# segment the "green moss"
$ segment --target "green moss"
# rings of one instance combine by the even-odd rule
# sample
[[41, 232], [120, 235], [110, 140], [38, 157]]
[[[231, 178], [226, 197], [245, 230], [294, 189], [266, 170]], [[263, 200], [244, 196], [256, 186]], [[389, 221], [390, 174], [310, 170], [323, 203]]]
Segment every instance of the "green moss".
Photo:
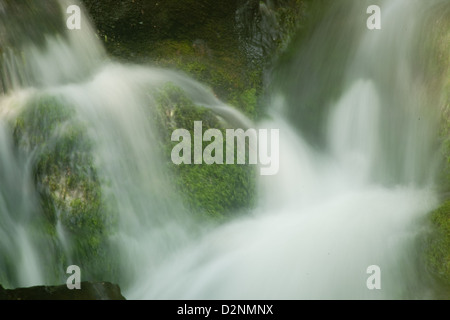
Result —
[[205, 165], [182, 165], [177, 168], [181, 178], [178, 182], [178, 188], [183, 192], [185, 201], [190, 208], [196, 212], [211, 217], [221, 219], [240, 210], [244, 210], [252, 206], [255, 198], [254, 173], [251, 167], [247, 166]]
[[175, 173], [177, 190], [183, 195], [185, 205], [200, 216], [207, 217], [219, 220], [228, 216], [232, 213], [247, 209], [254, 205], [256, 191], [255, 168], [249, 165], [208, 165], [204, 163], [200, 165], [174, 165], [171, 161], [171, 150], [178, 143], [170, 141], [173, 130], [180, 128], [190, 130], [192, 138], [194, 121], [202, 121], [204, 131], [213, 128], [221, 129], [225, 137], [225, 128], [210, 110], [193, 104], [183, 91], [171, 84], [167, 84], [158, 94], [159, 120], [162, 142], [161, 146], [165, 153], [169, 169]]
[[258, 97], [257, 89], [255, 88], [250, 88], [241, 93], [239, 92], [232, 96], [230, 102], [232, 105], [236, 105], [241, 106], [242, 111], [248, 115], [250, 115], [254, 114], [256, 109], [257, 109]]
[[438, 279], [440, 283], [447, 287], [447, 298], [450, 298], [450, 201], [447, 201], [440, 207], [430, 214], [433, 231], [427, 241], [427, 246], [426, 263], [429, 271]]
[[[136, 0], [128, 2], [83, 0], [96, 25], [99, 39], [103, 39], [109, 52], [120, 59], [150, 63], [183, 71], [197, 80], [211, 87], [218, 98], [236, 107], [252, 119], [264, 118], [264, 113], [258, 103], [263, 93], [263, 77], [266, 67], [286, 46], [291, 36], [301, 25], [311, 6], [312, 0], [232, 1], [190, 0], [186, 1], [168, 0], [163, 2], [156, 0]], [[263, 53], [263, 57], [255, 57], [253, 52]]]
[[183, 71], [197, 80], [210, 86], [213, 90], [217, 97], [228, 103], [233, 105], [250, 117], [254, 118], [258, 116], [257, 107], [258, 99], [262, 91], [262, 69], [252, 68], [247, 65], [245, 58], [242, 54], [235, 54], [234, 56], [211, 49], [207, 43], [203, 41], [192, 42], [167, 40], [159, 43], [149, 53], [158, 66], [173, 68]]
[[[103, 265], [107, 257], [106, 242], [107, 235], [111, 232], [114, 224], [114, 211], [106, 205], [102, 194], [101, 183], [93, 163], [92, 148], [92, 143], [85, 134], [86, 128], [81, 122], [77, 120], [75, 110], [64, 101], [57, 98], [43, 96], [30, 103], [16, 119], [13, 125], [13, 135], [15, 144], [20, 154], [26, 157], [32, 157], [32, 168], [35, 187], [40, 199], [41, 209], [45, 222], [47, 234], [55, 241], [56, 225], [59, 220], [71, 241], [75, 244], [69, 254], [79, 266], [81, 262], [89, 266], [83, 269], [85, 280], [91, 277], [104, 276]], [[62, 250], [56, 242], [52, 245], [58, 250]]]
[[126, 2], [109, 0], [83, 0], [95, 23], [99, 39], [103, 40], [109, 52], [114, 56], [124, 60], [150, 63], [183, 71], [203, 83], [210, 86], [221, 100], [235, 106], [253, 119], [264, 117], [264, 113], [258, 105], [259, 99], [263, 93], [263, 76], [266, 68], [286, 47], [292, 35], [296, 33], [312, 10], [313, 4], [327, 0], [279, 0], [267, 1], [251, 0], [247, 1], [175, 0], [135, 0]]

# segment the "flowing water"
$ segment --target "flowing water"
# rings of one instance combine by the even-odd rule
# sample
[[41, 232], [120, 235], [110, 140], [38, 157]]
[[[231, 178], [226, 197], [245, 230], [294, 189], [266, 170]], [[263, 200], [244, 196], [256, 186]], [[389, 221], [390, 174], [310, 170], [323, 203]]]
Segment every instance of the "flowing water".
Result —
[[[84, 125], [86, 134], [92, 142], [92, 152], [105, 197], [111, 201], [117, 213], [117, 229], [109, 239], [112, 254], [116, 256], [121, 270], [120, 284], [127, 299], [285, 299], [336, 298], [341, 299], [430, 298], [433, 292], [420, 263], [420, 240], [425, 228], [425, 215], [438, 204], [433, 185], [438, 163], [436, 148], [437, 109], [417, 73], [415, 50], [430, 9], [445, 2], [393, 0], [380, 2], [383, 12], [383, 29], [378, 31], [365, 30], [365, 5], [342, 1], [343, 7], [332, 8], [326, 20], [297, 51], [301, 61], [292, 62], [290, 77], [274, 81], [272, 95], [268, 101], [272, 120], [260, 123], [258, 127], [280, 129], [280, 171], [277, 175], [258, 178], [259, 201], [252, 213], [217, 227], [203, 227], [193, 220], [176, 193], [158, 147], [159, 139], [153, 118], [157, 109], [156, 92], [168, 81], [182, 88], [195, 103], [206, 106], [237, 127], [252, 127], [252, 123], [237, 111], [218, 100], [208, 88], [176, 72], [148, 67], [124, 65], [109, 60], [89, 26], [79, 31], [57, 31], [42, 38], [20, 29], [26, 16], [14, 18], [6, 13], [12, 9], [9, 1], [0, 1], [0, 38], [8, 49], [1, 51], [0, 142], [0, 279], [12, 288], [65, 281], [64, 270], [49, 268], [60, 249], [68, 263], [79, 264], [70, 248], [75, 245], [58, 220], [55, 237], [50, 240], [34, 217], [39, 214], [39, 196], [34, 188], [32, 170], [39, 148], [20, 155], [15, 151], [9, 125], [36, 99], [47, 95], [73, 107], [75, 114], [71, 120]], [[313, 105], [321, 115], [317, 135], [323, 135], [321, 146], [317, 146], [304, 130], [304, 106], [314, 100], [322, 103]], [[345, 62], [340, 66], [317, 60], [336, 50], [343, 31], [349, 40]], [[369, 290], [366, 285], [368, 267], [373, 265], [381, 267], [381, 290]], [[354, 30], [334, 28], [334, 23], [345, 19], [361, 27]], [[337, 78], [340, 92], [331, 94], [327, 90]], [[69, 3], [61, 0], [61, 16]], [[58, 139], [61, 132], [55, 131], [49, 140]], [[301, 94], [312, 86], [317, 86], [312, 93]], [[62, 30], [56, 21], [54, 30]], [[311, 74], [311, 65], [318, 67]], [[349, 9], [344, 17], [342, 8]]]

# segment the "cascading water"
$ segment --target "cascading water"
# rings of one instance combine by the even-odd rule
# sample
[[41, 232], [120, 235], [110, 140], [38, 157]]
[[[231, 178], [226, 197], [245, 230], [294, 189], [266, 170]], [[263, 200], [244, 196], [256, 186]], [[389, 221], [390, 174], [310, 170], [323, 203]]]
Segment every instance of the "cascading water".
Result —
[[[428, 8], [443, 1], [413, 1], [397, 0], [381, 2], [384, 11], [382, 31], [351, 32], [353, 55], [340, 84], [343, 89], [337, 100], [325, 96], [322, 100], [331, 105], [321, 124], [324, 134], [325, 147], [318, 150], [297, 132], [302, 123], [288, 123], [283, 115], [297, 109], [290, 98], [296, 91], [274, 92], [272, 102], [272, 120], [257, 125], [262, 128], [280, 128], [280, 172], [276, 176], [259, 178], [260, 202], [252, 214], [211, 229], [195, 223], [171, 184], [171, 174], [165, 169], [154, 118], [157, 111], [156, 93], [164, 84], [171, 82], [183, 89], [196, 104], [206, 106], [235, 126], [250, 127], [252, 123], [238, 112], [222, 103], [204, 86], [176, 72], [139, 66], [128, 66], [109, 61], [89, 26], [78, 31], [62, 31], [58, 23], [46, 37], [23, 39], [21, 34], [0, 32], [0, 39], [7, 47], [1, 53], [0, 137], [0, 280], [4, 286], [13, 287], [66, 282], [64, 265], [77, 264], [83, 266], [79, 252], [72, 250], [78, 241], [62, 226], [67, 214], [58, 208], [79, 198], [87, 203], [92, 200], [74, 192], [67, 181], [57, 181], [68, 188], [57, 192], [61, 205], [55, 209], [56, 230], [51, 239], [45, 231], [46, 224], [39, 219], [42, 210], [35, 179], [52, 180], [35, 169], [48, 149], [61, 147], [58, 141], [74, 132], [88, 141], [63, 170], [82, 170], [76, 161], [83, 161], [98, 169], [83, 188], [100, 183], [102, 200], [113, 208], [117, 229], [108, 238], [108, 246], [119, 264], [119, 282], [127, 298], [240, 299], [359, 298], [426, 298], [432, 295], [420, 272], [417, 241], [422, 231], [425, 214], [438, 203], [431, 189], [436, 165], [434, 147], [436, 117], [428, 104], [430, 100], [413, 73], [415, 60], [410, 54]], [[69, 115], [58, 115], [58, 125], [49, 124], [48, 133], [35, 143], [31, 135], [11, 130], [11, 122], [20, 129], [21, 113], [31, 112], [31, 122], [38, 113], [35, 101], [48, 98], [59, 106], [64, 105]], [[382, 290], [367, 290], [367, 266], [378, 265], [382, 271]], [[11, 9], [9, 1], [0, 1], [1, 31], [22, 25], [5, 14]], [[313, 36], [309, 50], [322, 52], [323, 48]], [[109, 268], [99, 254], [95, 264], [99, 270]], [[63, 13], [70, 2], [59, 1]], [[92, 280], [104, 280], [96, 273], [92, 273]], [[19, 153], [13, 146], [18, 143], [22, 147]], [[366, 17], [364, 12], [351, 20]]]
[[[260, 178], [261, 200], [252, 217], [233, 222], [214, 231], [166, 263], [133, 293], [132, 297], [198, 299], [327, 299], [428, 298], [432, 296], [426, 274], [420, 267], [418, 247], [424, 224], [424, 216], [438, 203], [431, 188], [437, 163], [434, 141], [436, 134], [436, 115], [429, 105], [430, 101], [414, 77], [414, 63], [415, 35], [420, 33], [423, 21], [417, 18], [438, 2], [408, 1], [388, 1], [380, 3], [383, 10], [383, 30], [378, 32], [368, 31], [361, 33], [361, 27], [357, 31], [328, 29], [329, 36], [322, 30], [305, 45], [306, 50], [326, 50], [323, 41], [332, 41], [336, 33], [347, 31], [346, 37], [355, 37], [353, 47], [348, 49], [351, 56], [343, 76], [343, 90], [336, 102], [325, 96], [322, 100], [332, 105], [321, 124], [325, 130], [325, 147], [320, 150], [309, 145], [279, 114], [297, 112], [302, 103], [303, 87], [329, 85], [321, 82], [307, 83], [317, 78], [326, 83], [327, 73], [339, 72], [340, 67], [315, 71], [325, 73], [320, 76], [313, 75], [307, 60], [292, 72], [304, 74], [304, 82], [292, 82], [290, 105], [284, 97], [286, 90], [274, 91], [271, 105], [274, 121], [259, 124], [263, 127], [281, 128], [280, 172], [277, 176]], [[382, 290], [369, 290], [366, 283], [368, 266], [378, 265], [382, 271]], [[365, 3], [354, 6], [344, 5], [355, 17], [355, 21], [364, 21]], [[338, 6], [327, 18], [337, 20], [343, 8]], [[281, 73], [281, 87], [292, 79]], [[326, 22], [322, 28], [330, 27]], [[315, 104], [316, 109], [324, 108]]]
[[[1, 39], [5, 47], [1, 60], [2, 89], [5, 93], [1, 98], [2, 161], [1, 228], [0, 282], [7, 287], [25, 287], [34, 285], [64, 283], [66, 277], [64, 267], [75, 263], [85, 270], [84, 280], [100, 281], [117, 260], [107, 260], [98, 247], [93, 250], [94, 262], [85, 263], [85, 252], [76, 249], [82, 241], [87, 241], [87, 247], [98, 245], [100, 238], [78, 231], [87, 225], [77, 213], [89, 213], [90, 224], [110, 227], [116, 230], [108, 239], [107, 250], [118, 253], [120, 277], [125, 288], [145, 266], [149, 268], [165, 257], [170, 248], [178, 246], [192, 237], [192, 230], [197, 228], [190, 220], [171, 183], [171, 178], [163, 159], [155, 117], [158, 92], [168, 82], [183, 89], [195, 103], [213, 109], [223, 120], [240, 127], [251, 127], [251, 122], [237, 111], [218, 100], [209, 88], [173, 71], [134, 66], [126, 66], [108, 61], [100, 44], [88, 23], [88, 16], [83, 16], [83, 29], [71, 31], [63, 29], [60, 21], [29, 20], [10, 2], [0, 2], [2, 30], [12, 30], [12, 34], [5, 33]], [[31, 1], [17, 7], [26, 11], [39, 9], [58, 18], [73, 1], [54, 2], [50, 5]], [[26, 21], [49, 33], [38, 38], [22, 39], [15, 33]], [[56, 225], [55, 230], [42, 219], [47, 213]], [[67, 230], [67, 224], [74, 228], [82, 236], [74, 237], [73, 230]], [[71, 180], [78, 175], [84, 177], [82, 182]], [[103, 210], [114, 216], [102, 218]], [[16, 16], [7, 15], [14, 9], [18, 11]], [[69, 159], [64, 156], [64, 152], [71, 155]]]

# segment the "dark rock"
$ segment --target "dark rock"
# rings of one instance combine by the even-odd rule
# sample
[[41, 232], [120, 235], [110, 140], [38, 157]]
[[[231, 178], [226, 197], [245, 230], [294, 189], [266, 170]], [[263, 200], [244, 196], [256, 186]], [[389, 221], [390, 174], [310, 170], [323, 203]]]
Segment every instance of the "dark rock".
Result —
[[22, 288], [10, 290], [4, 289], [0, 284], [0, 300], [125, 300], [121, 293], [119, 286], [106, 282], [97, 283], [83, 282], [82, 281], [80, 290], [69, 290], [66, 285], [56, 286], [39, 286], [27, 288]]

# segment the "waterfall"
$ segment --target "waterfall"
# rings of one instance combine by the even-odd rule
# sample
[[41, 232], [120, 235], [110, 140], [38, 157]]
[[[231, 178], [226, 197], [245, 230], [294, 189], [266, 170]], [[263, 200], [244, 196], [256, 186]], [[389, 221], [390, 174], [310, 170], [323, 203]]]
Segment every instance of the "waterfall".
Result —
[[[7, 12], [36, 6], [45, 12], [49, 8], [61, 17], [71, 1], [60, 1], [47, 8], [44, 0], [39, 5], [32, 1], [16, 6], [8, 2], [1, 2], [3, 30], [20, 28], [24, 22], [33, 23], [49, 32], [37, 39], [24, 40], [15, 34], [5, 34], [2, 39], [5, 49], [1, 57], [3, 95], [0, 96], [2, 167], [0, 226], [1, 251], [0, 256], [0, 282], [7, 287], [24, 287], [36, 285], [65, 283], [65, 267], [74, 264], [84, 269], [84, 280], [101, 281], [113, 264], [119, 264], [115, 279], [122, 279], [124, 288], [140, 274], [143, 267], [149, 268], [165, 257], [171, 249], [187, 242], [198, 227], [193, 222], [171, 183], [172, 178], [162, 155], [156, 120], [158, 95], [166, 84], [170, 83], [184, 90], [194, 103], [211, 109], [223, 120], [233, 125], [245, 128], [252, 126], [251, 121], [236, 110], [217, 99], [209, 88], [177, 72], [142, 66], [127, 66], [109, 60], [89, 23], [89, 18], [83, 13], [83, 29], [73, 31], [65, 30], [61, 21], [26, 21], [28, 15], [9, 16]], [[89, 214], [91, 223], [113, 229], [104, 246], [90, 249], [91, 243], [98, 245], [99, 235], [83, 235], [84, 218], [77, 217], [77, 206]], [[93, 261], [83, 261], [85, 252], [79, 251], [80, 241], [86, 244], [82, 250], [92, 250]], [[74, 238], [72, 230], [67, 230], [67, 222], [82, 235]], [[71, 173], [81, 176], [84, 180], [71, 183]], [[64, 150], [71, 157], [67, 160], [58, 150]], [[49, 216], [52, 226], [43, 218]], [[105, 256], [116, 256], [107, 260]]]
[[[217, 99], [207, 87], [177, 72], [145, 66], [127, 65], [109, 60], [88, 22], [81, 30], [66, 30], [62, 21], [31, 19], [26, 9], [35, 2], [16, 7], [9, 2], [0, 0], [0, 44], [6, 48], [0, 52], [0, 178], [0, 282], [7, 287], [65, 283], [65, 267], [73, 263], [91, 269], [90, 280], [104, 280], [101, 272], [110, 268], [110, 262], [119, 265], [117, 278], [128, 299], [375, 299], [431, 298], [433, 291], [420, 265], [420, 240], [425, 228], [425, 215], [439, 203], [433, 185], [439, 163], [435, 145], [438, 116], [416, 64], [419, 55], [414, 55], [430, 9], [443, 1], [376, 1], [383, 9], [382, 30], [365, 30], [365, 0], [356, 4], [343, 1], [333, 7], [311, 38], [297, 49], [301, 61], [290, 61], [291, 72], [274, 77], [271, 96], [267, 100], [271, 119], [255, 125], [238, 111]], [[272, 128], [280, 130], [280, 170], [277, 175], [258, 177], [259, 204], [250, 214], [213, 227], [198, 223], [184, 205], [173, 184], [173, 173], [168, 170], [161, 151], [156, 119], [158, 109], [157, 94], [169, 82], [182, 89], [195, 104], [205, 106], [233, 126], [243, 128]], [[80, 241], [98, 241], [73, 237], [64, 225], [66, 219], [75, 219], [74, 225], [85, 223], [61, 209], [75, 203], [92, 209], [94, 222], [113, 226], [105, 246], [113, 260], [105, 260], [105, 253], [95, 252], [91, 262], [84, 264], [82, 253], [74, 249]], [[64, 16], [65, 8], [77, 1], [58, 1], [56, 6], [41, 5], [40, 16]], [[379, 265], [381, 272], [381, 290], [368, 290], [368, 266]], [[49, 169], [41, 160], [73, 146], [72, 158], [57, 158]], [[38, 181], [50, 183], [57, 207], [46, 208], [48, 191]], [[87, 177], [85, 181], [69, 182], [73, 169]], [[45, 36], [23, 27], [23, 21], [44, 29]], [[49, 234], [45, 215], [52, 211], [54, 230]], [[101, 192], [90, 199], [85, 191], [98, 186]], [[56, 182], [51, 170], [69, 172]], [[104, 206], [112, 216], [100, 219], [98, 215]], [[26, 14], [11, 16], [6, 13], [19, 8]], [[343, 37], [348, 37], [345, 50], [337, 45]], [[342, 29], [334, 28], [344, 18], [349, 21]], [[41, 124], [41, 108], [49, 114]], [[328, 90], [337, 79], [336, 90]], [[326, 59], [336, 53], [341, 58]], [[83, 12], [83, 21], [90, 20]]]
[[[258, 207], [250, 217], [239, 219], [214, 230], [162, 265], [157, 273], [147, 275], [130, 296], [157, 299], [369, 299], [432, 298], [433, 292], [420, 261], [420, 243], [425, 227], [425, 217], [437, 204], [433, 183], [438, 163], [436, 144], [438, 107], [433, 97], [427, 96], [426, 87], [417, 72], [417, 39], [426, 26], [426, 12], [439, 2], [409, 1], [378, 1], [383, 11], [383, 26], [381, 31], [365, 31], [365, 15], [369, 2], [341, 2], [332, 8], [313, 36], [299, 48], [299, 59], [287, 65], [275, 79], [270, 108], [273, 120], [258, 124], [263, 128], [280, 128], [280, 172], [275, 177], [260, 177], [260, 201]], [[323, 143], [317, 148], [317, 138], [297, 134], [310, 118], [301, 119], [309, 113], [322, 114], [316, 129], [324, 134]], [[382, 270], [381, 290], [368, 290], [369, 267], [376, 265]], [[338, 66], [330, 55], [342, 55], [341, 49], [348, 53]], [[349, 25], [336, 28], [346, 12]], [[343, 87], [338, 94], [327, 94], [332, 86]], [[350, 47], [343, 49], [340, 42], [345, 36]], [[329, 83], [337, 79], [342, 83]], [[314, 92], [307, 91], [314, 85]]]

